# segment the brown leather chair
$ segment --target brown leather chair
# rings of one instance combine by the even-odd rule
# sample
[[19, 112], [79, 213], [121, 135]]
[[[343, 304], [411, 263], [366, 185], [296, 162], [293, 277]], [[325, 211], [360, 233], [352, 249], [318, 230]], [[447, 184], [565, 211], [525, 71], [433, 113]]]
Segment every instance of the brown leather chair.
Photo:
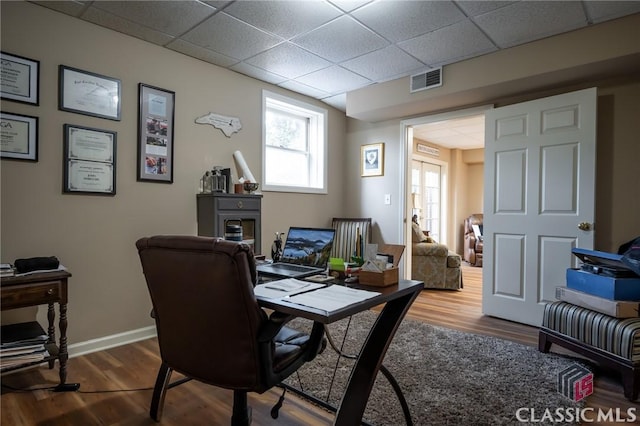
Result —
[[[247, 392], [262, 393], [277, 385], [308, 361], [312, 360], [323, 347], [323, 324], [314, 323], [310, 335], [300, 333], [283, 325], [293, 317], [273, 312], [270, 317], [258, 306], [253, 289], [256, 282], [256, 272], [253, 253], [248, 245], [216, 238], [189, 236], [155, 236], [138, 240], [136, 244], [152, 302], [162, 363], [157, 378], [151, 403], [150, 416], [160, 422], [167, 389], [191, 379], [234, 391], [232, 425], [248, 425], [251, 421], [251, 413], [247, 403]], [[180, 373], [187, 378], [170, 384], [172, 370]]]
[[474, 232], [473, 225], [478, 225], [480, 229], [482, 229], [483, 221], [483, 214], [473, 214], [464, 220], [464, 260], [473, 266], [482, 267], [483, 251], [483, 244], [482, 237], [478, 238]]

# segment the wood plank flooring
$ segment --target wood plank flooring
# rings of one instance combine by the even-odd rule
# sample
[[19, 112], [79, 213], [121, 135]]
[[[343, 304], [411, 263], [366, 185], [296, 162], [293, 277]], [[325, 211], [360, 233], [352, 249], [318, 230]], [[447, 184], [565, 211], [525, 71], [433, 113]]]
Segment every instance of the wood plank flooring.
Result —
[[[1, 416], [0, 424], [16, 426], [101, 425], [155, 425], [148, 415], [149, 405], [159, 359], [156, 339], [150, 339], [74, 358], [68, 361], [68, 382], [81, 382], [80, 392], [56, 393], [46, 390], [20, 391], [8, 389], [5, 385], [20, 389], [36, 389], [55, 386], [57, 379], [57, 369], [51, 370], [43, 366], [2, 376]], [[463, 266], [464, 288], [460, 291], [423, 290], [407, 316], [435, 325], [512, 340], [527, 345], [537, 346], [537, 328], [485, 316], [481, 313], [481, 291], [482, 269]], [[170, 426], [199, 425], [229, 425], [233, 393], [192, 381], [169, 391], [161, 424]], [[280, 394], [276, 389], [260, 395], [250, 394], [254, 426], [269, 425], [327, 425], [332, 423], [333, 415], [289, 393], [276, 421], [269, 415]], [[623, 396], [619, 378], [605, 371], [595, 371], [595, 393], [588, 398], [588, 406], [597, 409], [619, 408], [623, 414], [633, 407], [638, 417], [636, 424], [640, 424], [640, 404], [628, 402]], [[568, 353], [554, 346], [552, 352]], [[594, 421], [593, 425], [615, 423]]]

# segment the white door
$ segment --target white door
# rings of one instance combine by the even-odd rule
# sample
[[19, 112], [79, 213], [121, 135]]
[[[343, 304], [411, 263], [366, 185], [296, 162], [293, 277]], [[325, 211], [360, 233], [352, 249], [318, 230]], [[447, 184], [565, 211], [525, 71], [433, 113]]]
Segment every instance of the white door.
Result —
[[593, 88], [490, 110], [486, 113], [485, 132], [485, 185], [483, 269], [483, 313], [489, 315], [535, 326], [541, 325], [545, 302], [554, 301], [556, 287], [566, 285], [566, 269], [576, 264], [571, 251], [573, 247], [593, 249], [593, 235], [595, 184], [596, 112], [597, 90]]

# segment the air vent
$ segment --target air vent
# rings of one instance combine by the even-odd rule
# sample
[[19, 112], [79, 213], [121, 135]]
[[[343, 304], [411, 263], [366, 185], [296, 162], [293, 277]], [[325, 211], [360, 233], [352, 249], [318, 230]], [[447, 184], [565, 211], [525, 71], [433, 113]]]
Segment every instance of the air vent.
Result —
[[442, 67], [418, 74], [415, 74], [410, 77], [410, 91], [411, 93], [427, 89], [438, 87], [442, 85]]

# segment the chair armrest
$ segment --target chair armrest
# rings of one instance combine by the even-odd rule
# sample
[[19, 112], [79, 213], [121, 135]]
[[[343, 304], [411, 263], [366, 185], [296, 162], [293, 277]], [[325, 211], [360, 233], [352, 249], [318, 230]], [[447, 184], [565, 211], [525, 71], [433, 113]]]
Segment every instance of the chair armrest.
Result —
[[412, 246], [412, 256], [429, 256], [446, 257], [448, 254], [448, 250], [447, 246], [442, 244], [436, 243], [414, 243]]
[[269, 320], [265, 322], [263, 326], [259, 332], [258, 339], [259, 342], [268, 342], [272, 340], [280, 331], [284, 325], [290, 321], [295, 318], [295, 316], [282, 313], [275, 311], [269, 316]]

